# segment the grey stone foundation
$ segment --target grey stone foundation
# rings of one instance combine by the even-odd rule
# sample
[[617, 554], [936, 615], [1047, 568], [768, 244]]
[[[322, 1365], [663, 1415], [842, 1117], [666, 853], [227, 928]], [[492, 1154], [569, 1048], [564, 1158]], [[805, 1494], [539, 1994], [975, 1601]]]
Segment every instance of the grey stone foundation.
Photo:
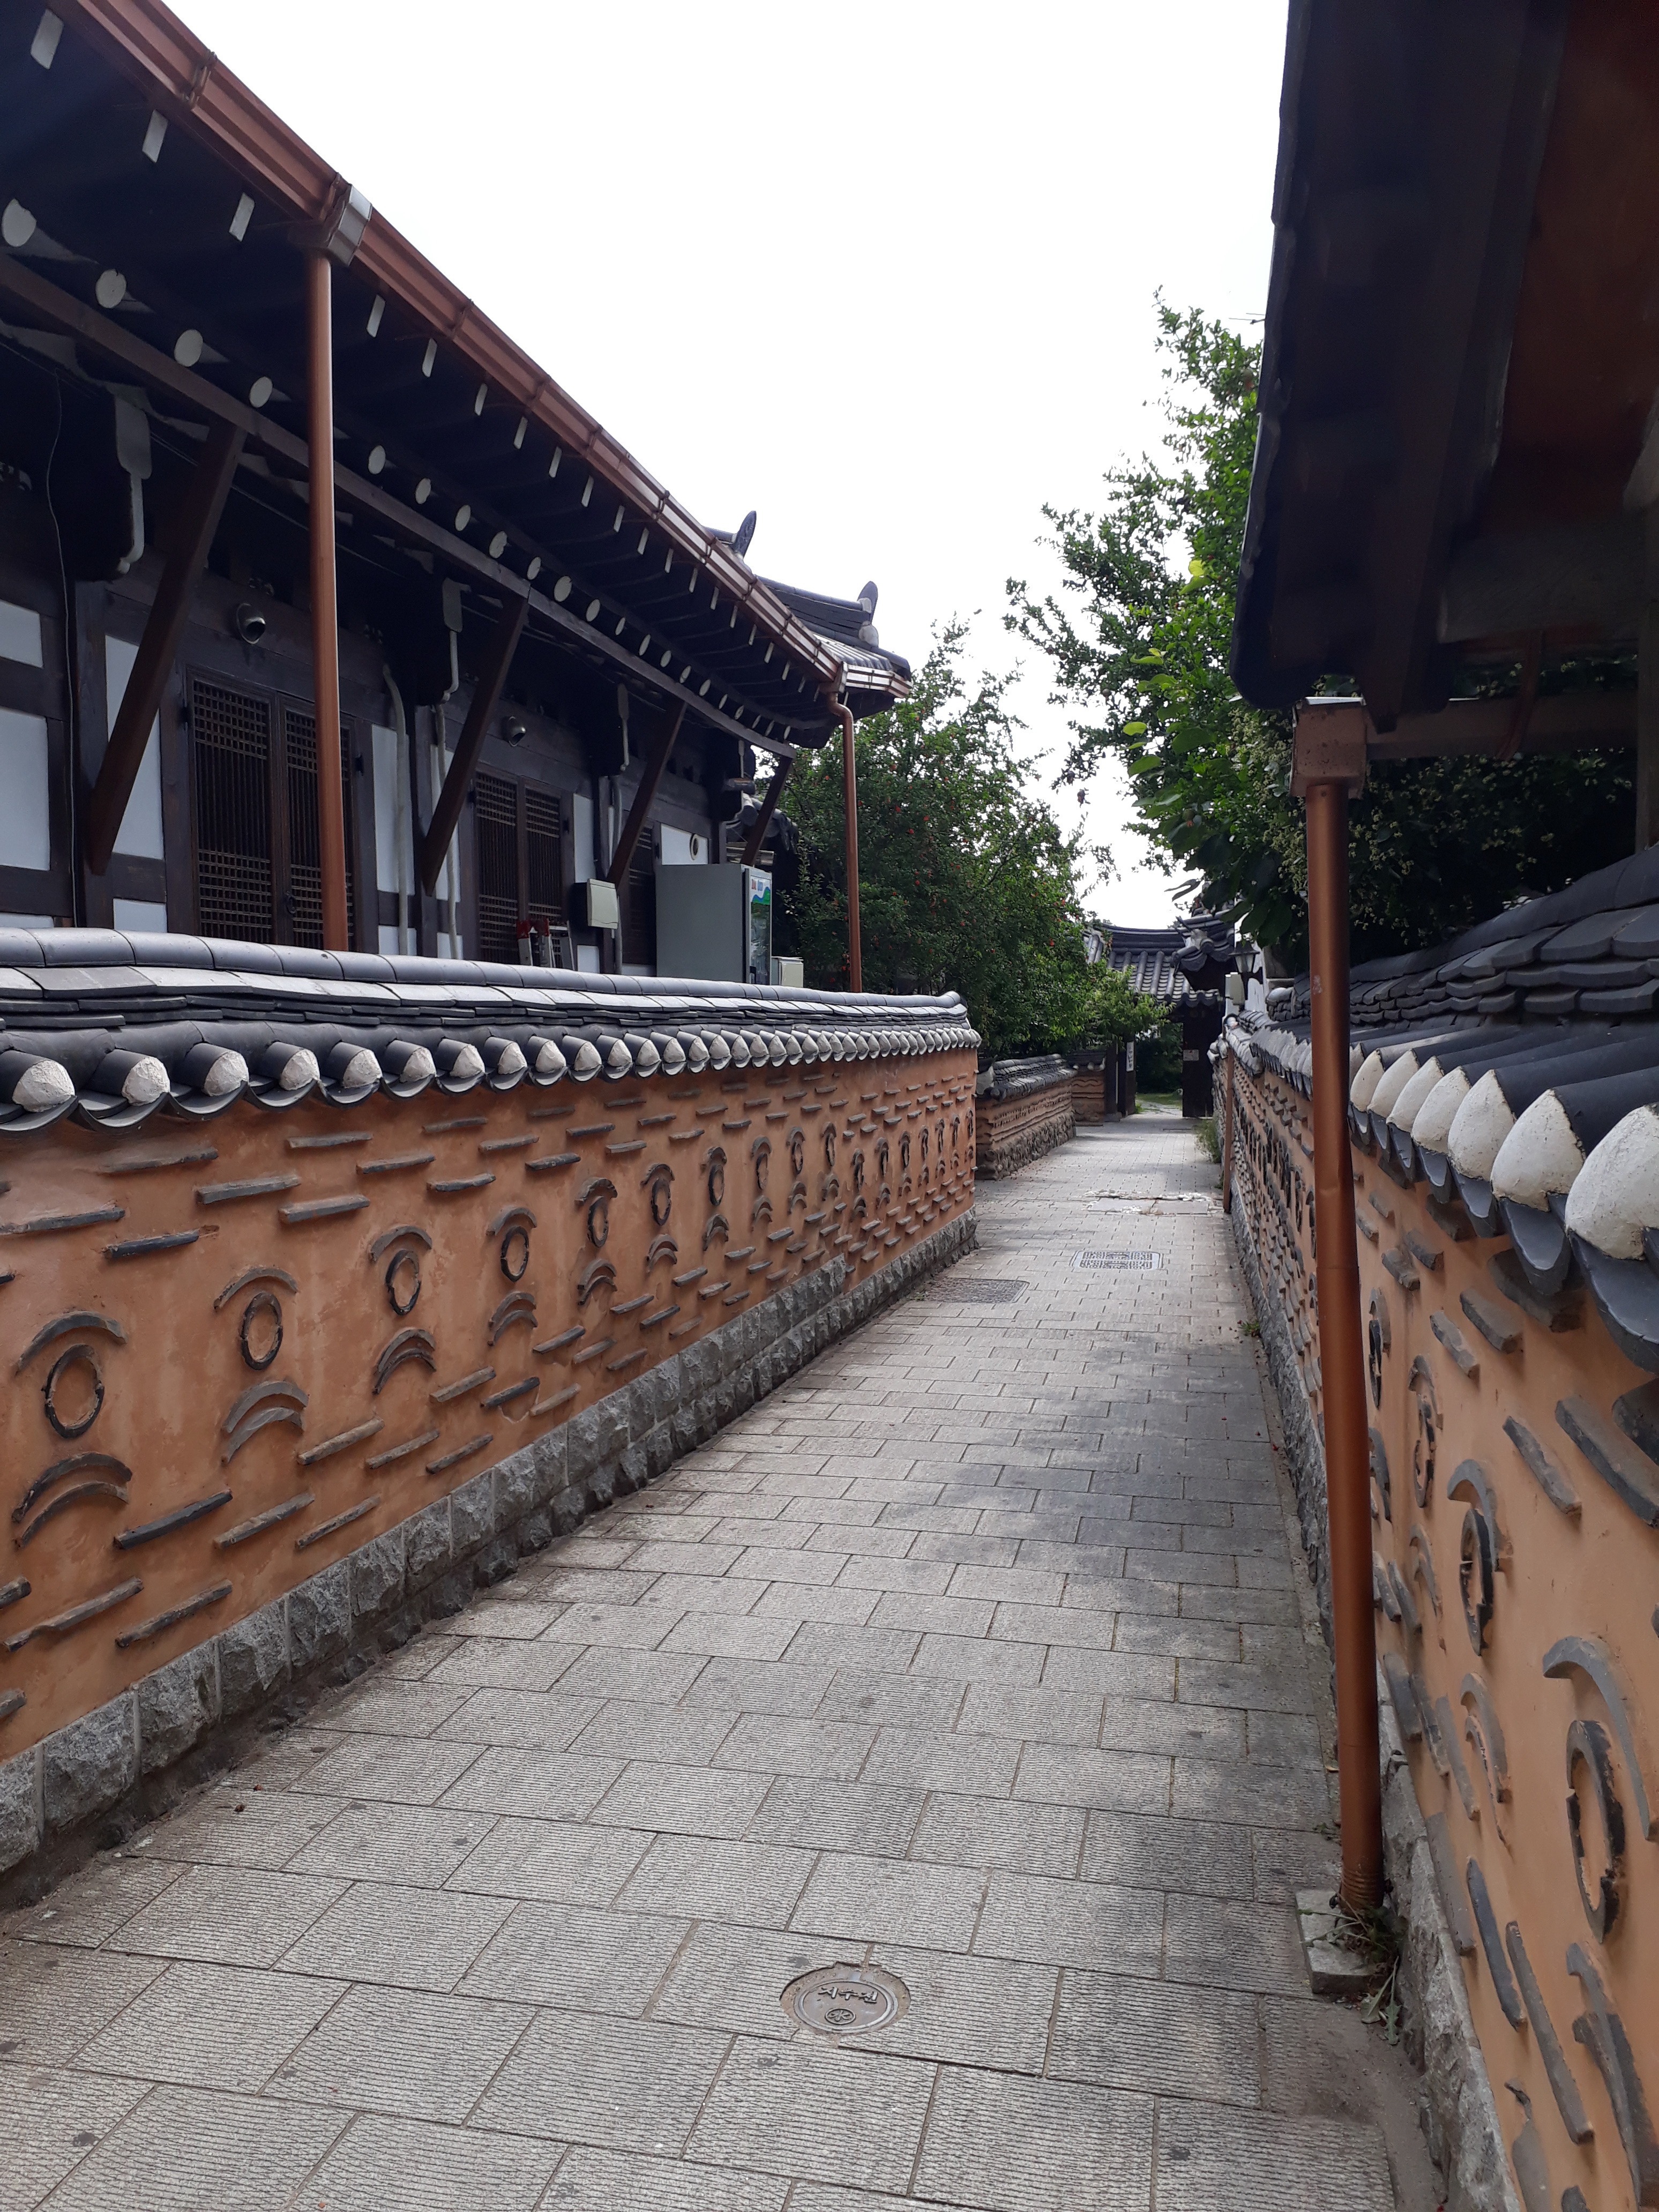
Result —
[[[1385, 1867], [1394, 1906], [1404, 1929], [1400, 1981], [1407, 2051], [1423, 2072], [1422, 2119], [1431, 2154], [1448, 2179], [1445, 2212], [1522, 2212], [1511, 2185], [1491, 2084], [1470, 2012], [1461, 1966], [1435, 1875], [1425, 1823], [1388, 1695], [1378, 1671]], [[1326, 1469], [1322, 1438], [1305, 1390], [1281, 1308], [1264, 1287], [1240, 1189], [1235, 1182], [1230, 1220], [1280, 1412], [1286, 1467], [1297, 1503], [1308, 1567], [1328, 1650], [1332, 1637]]]
[[314, 1576], [289, 1594], [223, 1631], [0, 1767], [0, 1903], [39, 1888], [99, 1842], [102, 1831], [153, 1816], [188, 1771], [274, 1709], [406, 1640], [424, 1620], [459, 1612], [476, 1588], [503, 1578], [521, 1555], [541, 1550], [623, 1494], [641, 1489], [878, 1310], [974, 1247], [977, 1222], [970, 1209], [848, 1291], [839, 1259], [783, 1290]]

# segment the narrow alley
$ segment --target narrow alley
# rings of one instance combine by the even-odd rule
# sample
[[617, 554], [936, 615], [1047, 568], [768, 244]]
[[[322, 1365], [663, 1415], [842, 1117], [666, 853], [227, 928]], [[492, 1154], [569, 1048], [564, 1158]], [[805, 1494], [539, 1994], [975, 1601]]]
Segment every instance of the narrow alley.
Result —
[[828, 1353], [697, 1453], [272, 1735], [251, 1759], [6, 1924], [0, 2212], [315, 2207], [331, 2212], [859, 2212], [910, 2201], [981, 2212], [1434, 2212], [1406, 2059], [1351, 2009], [1309, 1997], [1290, 1896], [1334, 1874], [1334, 1794], [1325, 1674], [1213, 1168], [1173, 1116], [1095, 1127], [1011, 1182], [980, 1186], [978, 1251]]

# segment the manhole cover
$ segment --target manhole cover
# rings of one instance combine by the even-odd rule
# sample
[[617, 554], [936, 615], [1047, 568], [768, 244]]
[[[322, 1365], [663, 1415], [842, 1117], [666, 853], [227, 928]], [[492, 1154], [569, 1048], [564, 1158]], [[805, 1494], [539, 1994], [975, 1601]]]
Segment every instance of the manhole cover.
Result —
[[800, 1977], [787, 1985], [781, 1996], [783, 2007], [790, 2019], [830, 2039], [870, 2033], [886, 2027], [908, 2010], [908, 1991], [899, 1979], [878, 1968], [838, 1962]]
[[1115, 1270], [1151, 1271], [1161, 1267], [1161, 1255], [1155, 1251], [1108, 1250], [1086, 1251], [1076, 1253], [1073, 1264], [1075, 1268], [1087, 1271]]
[[1024, 1279], [1008, 1279], [963, 1278], [943, 1282], [940, 1285], [941, 1295], [954, 1301], [998, 1304], [1013, 1302], [1028, 1285]]

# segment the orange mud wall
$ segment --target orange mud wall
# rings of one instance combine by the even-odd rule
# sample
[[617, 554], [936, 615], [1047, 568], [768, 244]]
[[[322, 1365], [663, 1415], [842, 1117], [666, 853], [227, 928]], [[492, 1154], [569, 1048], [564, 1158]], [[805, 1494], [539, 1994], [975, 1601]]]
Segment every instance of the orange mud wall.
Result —
[[[1639, 2076], [1659, 2087], [1659, 1849], [1644, 1814], [1659, 1814], [1651, 1719], [1659, 1707], [1659, 1534], [1633, 1511], [1558, 1418], [1558, 1407], [1601, 1455], [1644, 1463], [1612, 1417], [1613, 1401], [1649, 1380], [1615, 1348], [1582, 1288], [1546, 1300], [1528, 1289], [1504, 1237], [1478, 1240], [1460, 1206], [1429, 1207], [1430, 1186], [1401, 1187], [1373, 1155], [1353, 1152], [1371, 1436], [1371, 1500], [1377, 1640], [1504, 2134], [1529, 2205], [1547, 2167], [1552, 2209], [1574, 2185], [1592, 2212], [1626, 2212], [1659, 2202], [1650, 2116], [1632, 2112], [1628, 2087]], [[1277, 1300], [1318, 1431], [1320, 1406], [1310, 1106], [1298, 1092], [1267, 1071], [1255, 1078], [1232, 1061], [1234, 1205], [1242, 1204], [1268, 1298]]]
[[962, 1051], [830, 1066], [489, 1092], [265, 1110], [247, 1101], [204, 1124], [169, 1117], [121, 1138], [66, 1123], [11, 1149], [0, 1209], [0, 1354], [10, 1379], [3, 1415], [9, 1537], [0, 1565], [0, 1764], [9, 1759], [805, 1275], [841, 1260], [849, 1291], [973, 1204], [975, 1056]]

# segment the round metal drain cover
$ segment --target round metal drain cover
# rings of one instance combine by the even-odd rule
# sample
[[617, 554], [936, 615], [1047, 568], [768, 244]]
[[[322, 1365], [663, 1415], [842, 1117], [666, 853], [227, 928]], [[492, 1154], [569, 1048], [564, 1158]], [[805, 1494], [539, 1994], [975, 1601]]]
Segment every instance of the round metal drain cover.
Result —
[[798, 1978], [785, 1989], [781, 1998], [786, 2013], [793, 2021], [830, 2039], [881, 2030], [907, 2012], [910, 1993], [897, 1978], [873, 1966], [838, 1962]]

